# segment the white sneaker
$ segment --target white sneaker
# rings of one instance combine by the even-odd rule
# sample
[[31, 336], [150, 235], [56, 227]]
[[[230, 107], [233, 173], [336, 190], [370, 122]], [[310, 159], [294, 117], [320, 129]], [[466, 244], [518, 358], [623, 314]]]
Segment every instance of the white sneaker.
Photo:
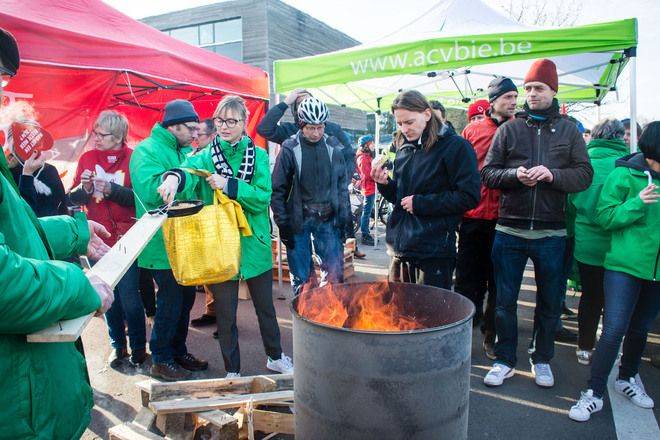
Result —
[[535, 378], [535, 382], [539, 387], [549, 388], [554, 386], [554, 377], [551, 369], [549, 364], [545, 363], [540, 363], [536, 364], [532, 364], [532, 373]]
[[640, 384], [634, 378], [630, 378], [629, 381], [619, 380], [615, 380], [615, 390], [619, 393], [627, 397], [636, 405], [642, 408], [651, 409], [654, 407], [654, 401], [646, 393]]
[[593, 352], [592, 350], [584, 350], [576, 349], [577, 362], [583, 365], [590, 365], [592, 360]]
[[503, 364], [499, 363], [495, 363], [491, 369], [484, 378], [484, 384], [491, 387], [498, 386], [502, 385], [505, 379], [512, 377], [515, 373], [515, 369], [509, 367]]
[[240, 378], [241, 376], [240, 372], [229, 372], [225, 377], [225, 379], [231, 379]]
[[603, 399], [595, 397], [592, 390], [590, 389], [584, 392], [581, 392], [581, 396], [578, 402], [573, 406], [571, 408], [569, 412], [569, 418], [575, 421], [582, 422], [589, 421], [591, 414], [602, 410], [603, 406]]
[[293, 364], [291, 358], [282, 353], [281, 358], [276, 360], [272, 360], [269, 356], [266, 365], [267, 369], [278, 372], [284, 374], [289, 374], [293, 373], [293, 368], [294, 370]]

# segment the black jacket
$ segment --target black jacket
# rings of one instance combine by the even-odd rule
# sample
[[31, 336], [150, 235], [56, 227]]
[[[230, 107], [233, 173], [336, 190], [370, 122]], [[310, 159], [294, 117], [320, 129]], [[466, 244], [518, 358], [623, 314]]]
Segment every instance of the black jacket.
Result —
[[[386, 199], [395, 206], [388, 221], [386, 233], [386, 241], [393, 249], [395, 256], [406, 259], [421, 259], [455, 257], [455, 232], [464, 212], [477, 206], [480, 198], [480, 183], [476, 156], [470, 143], [458, 135], [449, 127], [445, 125], [439, 135], [439, 140], [427, 153], [419, 141], [412, 144], [407, 143], [398, 148], [394, 161], [393, 178], [385, 185], [378, 184], [378, 189]], [[413, 215], [401, 208], [401, 199], [413, 194]]]
[[[23, 168], [20, 164], [11, 170], [15, 181], [19, 188], [21, 197], [28, 203], [38, 217], [61, 215], [67, 215], [68, 212], [64, 187], [57, 170], [54, 166], [47, 163], [33, 175], [22, 175]], [[35, 177], [49, 189], [51, 193], [47, 194], [37, 191], [35, 184]]]
[[[281, 234], [302, 232], [303, 220], [303, 206], [299, 180], [302, 154], [299, 138], [302, 134], [298, 133], [285, 141], [277, 157], [272, 176], [272, 187], [271, 208]], [[330, 192], [332, 206], [334, 214], [333, 219], [334, 225], [343, 233], [350, 218], [350, 203], [346, 178], [344, 157], [341, 153], [341, 145], [336, 138], [325, 136], [316, 148], [327, 148], [331, 161], [331, 183], [333, 191]]]
[[[286, 102], [281, 102], [274, 107], [270, 108], [257, 127], [257, 132], [269, 141], [280, 144], [298, 132], [299, 128], [295, 123], [287, 122], [279, 122], [288, 108]], [[347, 135], [342, 129], [340, 125], [332, 122], [326, 122], [326, 127], [325, 132], [328, 136], [335, 137], [341, 144], [344, 157], [345, 163], [350, 165], [347, 168], [348, 183], [355, 170], [355, 152]]]
[[[488, 187], [501, 190], [498, 224], [524, 229], [562, 229], [566, 227], [565, 220], [566, 194], [586, 190], [592, 182], [593, 172], [583, 138], [574, 123], [557, 113], [543, 121], [536, 120], [522, 111], [512, 120], [500, 126], [497, 130], [481, 171], [482, 182]], [[538, 165], [544, 165], [553, 173], [553, 183], [540, 182], [533, 187], [524, 186], [516, 176], [517, 168], [522, 165], [528, 169]]]

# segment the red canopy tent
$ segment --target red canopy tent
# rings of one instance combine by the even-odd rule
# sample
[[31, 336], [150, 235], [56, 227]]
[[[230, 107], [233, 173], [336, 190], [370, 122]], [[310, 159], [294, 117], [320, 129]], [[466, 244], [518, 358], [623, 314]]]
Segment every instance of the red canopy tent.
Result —
[[[181, 98], [190, 100], [202, 118], [210, 117], [218, 102], [225, 94], [236, 94], [245, 98], [251, 115], [247, 130], [250, 135], [256, 135], [256, 126], [266, 110], [269, 93], [268, 77], [266, 72], [176, 40], [155, 29], [132, 19], [98, 0], [3, 0], [0, 4], [0, 26], [10, 31], [17, 38], [22, 61], [18, 74], [5, 89], [5, 100], [26, 100], [37, 109], [39, 122], [57, 139], [84, 139], [99, 112], [107, 107], [125, 113], [130, 123], [129, 139], [134, 142], [148, 136], [152, 125], [161, 118], [164, 104], [172, 99]], [[68, 143], [68, 147], [60, 142], [57, 146], [63, 160], [74, 160], [82, 150], [82, 142]]]

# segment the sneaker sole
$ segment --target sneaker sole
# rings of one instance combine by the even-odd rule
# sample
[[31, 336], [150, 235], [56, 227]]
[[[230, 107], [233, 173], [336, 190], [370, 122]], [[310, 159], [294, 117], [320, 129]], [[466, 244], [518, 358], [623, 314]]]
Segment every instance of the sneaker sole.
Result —
[[583, 419], [581, 418], [572, 417], [569, 411], [569, 418], [574, 421], [576, 422], [580, 422], [581, 423], [589, 421], [592, 415], [600, 411], [599, 409], [592, 411], [589, 415], [589, 416]]
[[578, 358], [577, 361], [579, 364], [583, 365], [587, 365], [587, 366], [591, 364], [591, 360], [583, 360]]
[[488, 382], [484, 381], [484, 384], [489, 387], [494, 387], [501, 386], [504, 382], [505, 380], [510, 378], [514, 376], [515, 374], [515, 369], [511, 369], [511, 371], [504, 376], [502, 382], [498, 383], [499, 384], [487, 383]]
[[620, 395], [626, 398], [634, 405], [640, 408], [645, 409], [653, 409], [655, 405], [650, 406], [646, 406], [639, 404], [636, 402], [629, 396], [622, 391], [618, 390], [620, 389], [615, 388], [615, 391]]

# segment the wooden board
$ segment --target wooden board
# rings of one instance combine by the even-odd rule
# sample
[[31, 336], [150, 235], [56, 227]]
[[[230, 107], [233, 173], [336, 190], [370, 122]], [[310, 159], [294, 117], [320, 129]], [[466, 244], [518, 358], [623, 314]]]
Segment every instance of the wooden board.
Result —
[[[142, 217], [87, 273], [88, 276], [94, 275], [100, 278], [114, 289], [121, 279], [162, 225], [166, 219], [166, 215], [147, 215]], [[79, 338], [83, 330], [94, 314], [85, 316], [70, 320], [64, 320], [38, 332], [27, 335], [27, 341], [33, 343], [73, 342]]]
[[161, 440], [164, 438], [147, 431], [135, 425], [128, 423], [115, 426], [109, 429], [109, 440]]
[[267, 433], [295, 434], [295, 430], [294, 425], [295, 421], [294, 414], [280, 413], [271, 411], [255, 410], [252, 413], [253, 426], [255, 431], [261, 431]]
[[293, 390], [265, 393], [241, 395], [226, 397], [221, 397], [201, 399], [171, 400], [150, 403], [150, 407], [157, 415], [177, 413], [189, 413], [205, 411], [213, 409], [220, 409], [237, 408], [251, 402], [255, 405], [260, 404], [266, 404], [270, 402], [275, 402], [288, 401], [294, 399], [294, 394]]

